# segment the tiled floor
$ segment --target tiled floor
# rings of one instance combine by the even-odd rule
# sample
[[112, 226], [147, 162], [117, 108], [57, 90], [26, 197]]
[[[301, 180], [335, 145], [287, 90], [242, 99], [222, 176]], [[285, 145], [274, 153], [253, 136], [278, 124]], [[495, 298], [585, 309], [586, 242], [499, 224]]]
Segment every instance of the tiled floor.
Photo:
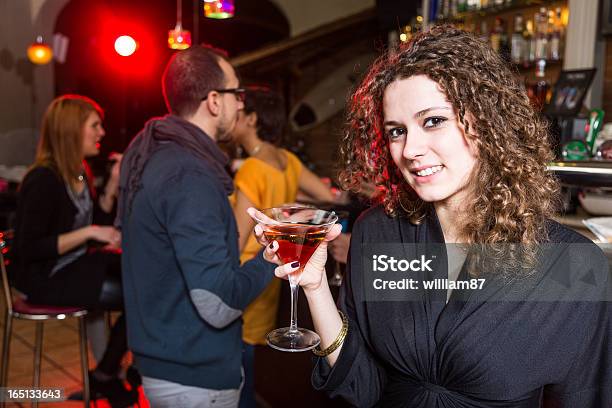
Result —
[[[66, 396], [75, 391], [82, 389], [82, 383], [79, 348], [78, 323], [77, 319], [68, 319], [64, 320], [52, 320], [44, 323], [43, 347], [41, 377], [41, 386], [63, 388]], [[13, 319], [13, 334], [10, 349], [8, 387], [31, 386], [33, 379], [33, 368], [35, 328], [35, 322]], [[57, 407], [77, 407], [82, 406], [82, 402], [66, 402], [57, 403], [39, 403], [40, 407], [48, 408]], [[4, 312], [5, 308], [4, 297], [0, 294], [0, 322], [1, 334], [4, 329]], [[29, 407], [30, 403], [10, 403], [7, 407]], [[90, 369], [95, 365], [95, 361], [90, 351], [89, 356]], [[99, 408], [103, 404], [98, 404]]]

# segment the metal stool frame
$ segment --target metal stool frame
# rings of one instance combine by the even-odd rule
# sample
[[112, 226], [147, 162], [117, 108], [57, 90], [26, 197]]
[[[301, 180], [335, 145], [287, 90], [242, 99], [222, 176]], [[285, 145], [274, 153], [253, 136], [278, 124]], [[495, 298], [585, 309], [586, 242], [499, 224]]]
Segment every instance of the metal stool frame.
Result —
[[[3, 290], [6, 304], [2, 354], [2, 359], [0, 371], [0, 387], [6, 387], [8, 379], [9, 355], [13, 318], [35, 322], [35, 339], [33, 387], [39, 387], [41, 366], [43, 335], [43, 325], [46, 320], [62, 320], [66, 318], [77, 318], [79, 327], [81, 365], [83, 380], [83, 400], [85, 408], [90, 406], [90, 395], [88, 371], [88, 351], [85, 318], [88, 310], [82, 309], [69, 313], [49, 314], [26, 314], [17, 312], [13, 310], [13, 299], [5, 264], [4, 253], [7, 246], [5, 239], [12, 236], [12, 231], [0, 232], [0, 268]], [[5, 402], [0, 401], [0, 408], [5, 408]], [[32, 407], [38, 407], [38, 401], [32, 403]]]

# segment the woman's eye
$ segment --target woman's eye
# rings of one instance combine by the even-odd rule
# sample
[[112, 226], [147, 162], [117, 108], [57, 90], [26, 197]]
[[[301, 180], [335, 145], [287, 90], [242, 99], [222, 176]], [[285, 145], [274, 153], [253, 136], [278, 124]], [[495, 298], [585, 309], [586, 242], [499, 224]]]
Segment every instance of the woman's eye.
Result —
[[392, 128], [387, 130], [387, 137], [391, 140], [395, 140], [405, 135], [406, 131], [406, 129], [399, 127], [395, 128]]
[[424, 120], [423, 126], [426, 128], [434, 128], [439, 126], [448, 119], [441, 117], [431, 117]]

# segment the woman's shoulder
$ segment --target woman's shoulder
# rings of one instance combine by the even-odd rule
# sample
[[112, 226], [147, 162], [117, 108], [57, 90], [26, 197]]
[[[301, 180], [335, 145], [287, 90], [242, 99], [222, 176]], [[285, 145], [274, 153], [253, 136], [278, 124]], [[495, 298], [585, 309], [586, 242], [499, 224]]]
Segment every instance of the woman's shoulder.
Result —
[[551, 219], [547, 219], [545, 225], [546, 230], [548, 237], [548, 243], [553, 244], [569, 243], [576, 244], [590, 244], [595, 245], [593, 241], [572, 229], [558, 222]]
[[[399, 217], [394, 217], [387, 214], [382, 204], [376, 204], [362, 212], [355, 222], [353, 229], [354, 232], [361, 232], [362, 234], [374, 237], [378, 240], [394, 239], [397, 238], [400, 233], [400, 224], [407, 220], [400, 219]], [[411, 223], [408, 227], [412, 227]]]
[[56, 171], [51, 168], [47, 166], [35, 166], [28, 171], [22, 182], [22, 188], [26, 187], [33, 184], [63, 185], [61, 178]]

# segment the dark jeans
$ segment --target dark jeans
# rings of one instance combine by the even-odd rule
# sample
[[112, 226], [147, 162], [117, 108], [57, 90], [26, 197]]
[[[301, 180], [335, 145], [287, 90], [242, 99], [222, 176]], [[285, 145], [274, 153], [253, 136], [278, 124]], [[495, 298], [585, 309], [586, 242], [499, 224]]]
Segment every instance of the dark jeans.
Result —
[[[112, 327], [108, 343], [103, 356], [96, 368], [108, 376], [115, 376], [119, 371], [122, 359], [128, 348], [127, 343], [126, 323], [124, 313], [121, 314]], [[123, 295], [120, 277], [109, 275], [103, 282], [98, 304], [100, 309], [110, 311], [123, 310]]]
[[254, 378], [255, 374], [254, 370], [255, 346], [243, 342], [243, 347], [242, 362], [244, 373], [244, 384], [240, 395], [239, 408], [256, 408], [256, 403]]

